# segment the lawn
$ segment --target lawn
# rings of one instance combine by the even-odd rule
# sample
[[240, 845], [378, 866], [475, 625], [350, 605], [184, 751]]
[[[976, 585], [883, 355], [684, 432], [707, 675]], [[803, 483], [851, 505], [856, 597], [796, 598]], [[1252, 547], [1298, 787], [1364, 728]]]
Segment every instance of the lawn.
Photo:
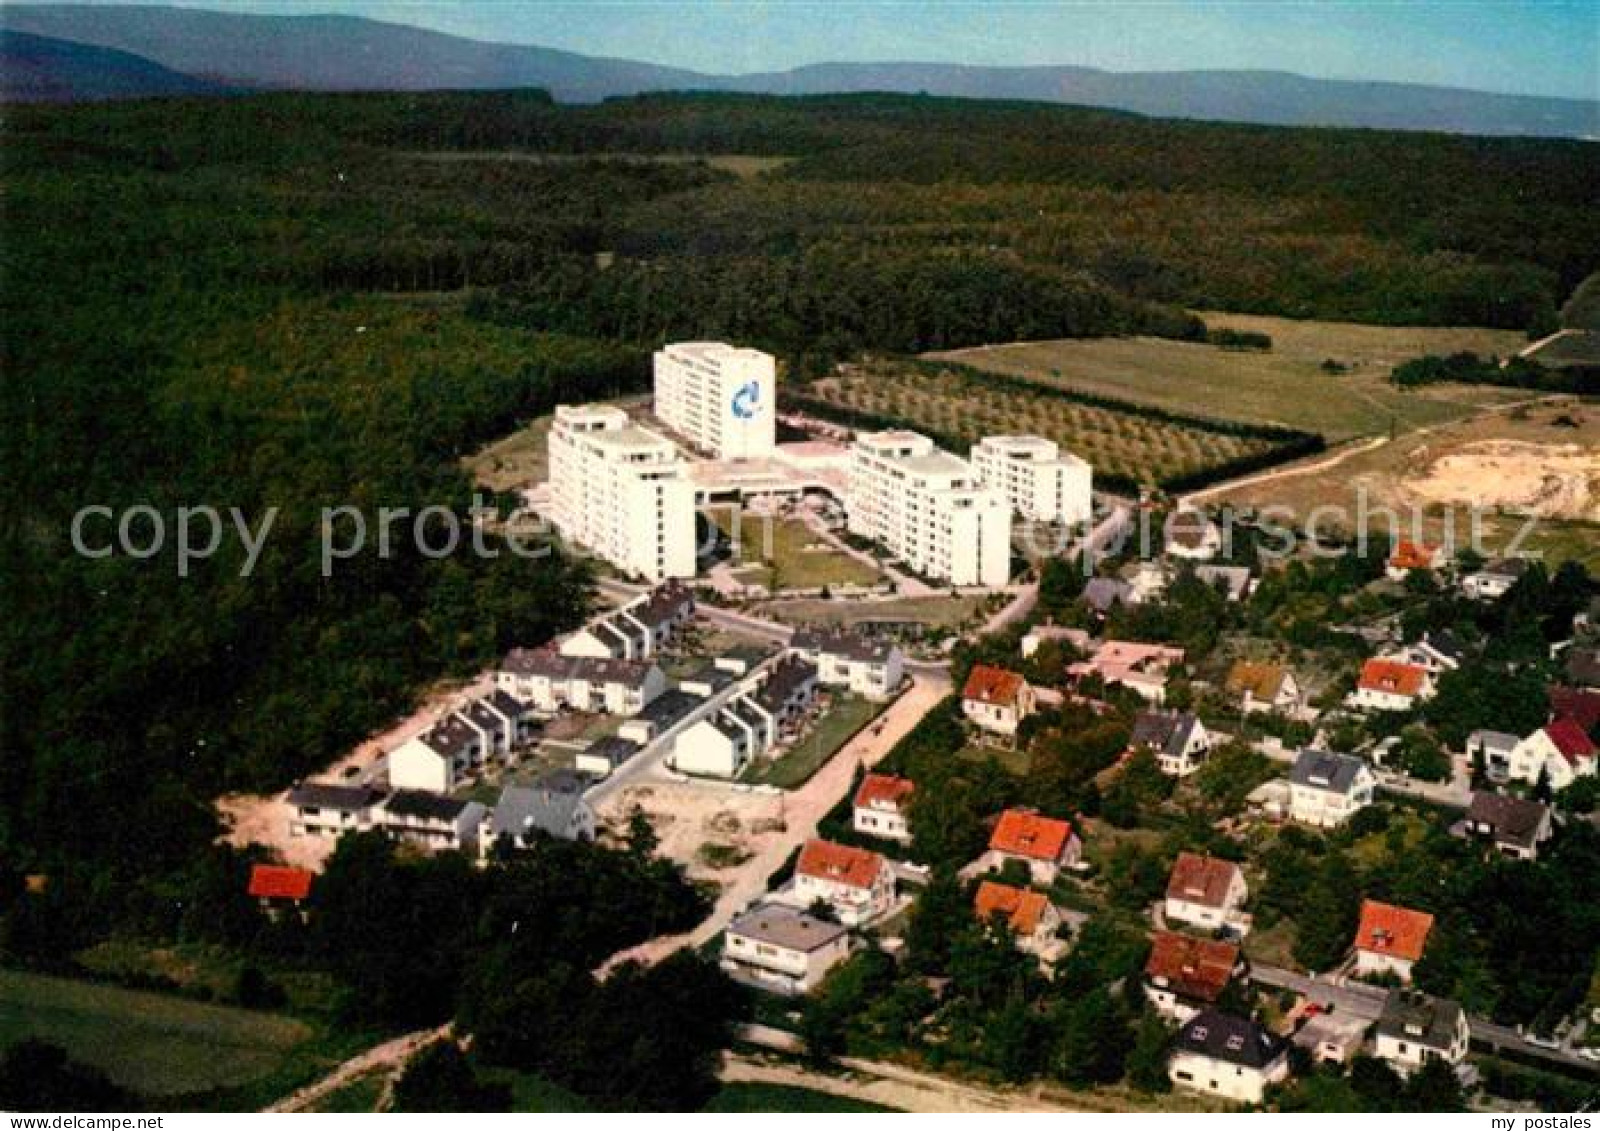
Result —
[[[772, 592], [787, 589], [813, 590], [825, 587], [870, 586], [882, 581], [882, 576], [876, 568], [819, 541], [817, 535], [800, 520], [751, 514], [747, 512], [739, 517], [739, 542], [735, 559], [753, 565], [746, 578]], [[725, 534], [732, 535], [732, 515], [718, 512], [714, 519]]]
[[758, 784], [765, 784], [792, 790], [803, 784], [834, 756], [841, 747], [882, 711], [883, 705], [858, 696], [837, 694], [830, 706], [797, 743], [776, 761], [759, 763], [745, 780]]
[[773, 601], [762, 606], [760, 612], [788, 622], [852, 626], [867, 623], [906, 623], [944, 629], [958, 628], [973, 616], [983, 602], [981, 596], [906, 598], [878, 601], [831, 601], [816, 599]]
[[703, 1109], [708, 1112], [739, 1113], [850, 1113], [889, 1112], [896, 1110], [855, 1099], [806, 1088], [755, 1082], [728, 1083]]
[[973, 763], [995, 762], [1010, 774], [1019, 777], [1027, 776], [1030, 766], [1030, 757], [1026, 749], [1002, 745], [969, 745], [957, 752], [955, 758]]
[[[1506, 356], [1526, 346], [1524, 337], [1516, 332], [1470, 328], [1384, 327], [1207, 312], [1201, 312], [1209, 327], [1259, 331], [1272, 336], [1273, 349], [1263, 352], [1222, 349], [1211, 345], [1150, 338], [1112, 338], [1011, 343], [927, 355], [1005, 374], [1028, 377], [1075, 390], [1130, 400], [1173, 411], [1284, 426], [1320, 433], [1332, 443], [1355, 436], [1404, 431], [1457, 418], [1481, 406], [1516, 398], [1513, 392], [1485, 387], [1437, 386], [1406, 392], [1388, 385], [1388, 374], [1396, 363], [1422, 354], [1467, 351]], [[1331, 359], [1345, 369], [1331, 374], [1322, 366]]]
[[0, 970], [0, 1046], [31, 1036], [59, 1043], [76, 1059], [99, 1068], [119, 1084], [155, 1098], [239, 1087], [273, 1074], [285, 1064], [293, 1051], [314, 1036], [309, 1025], [283, 1016], [192, 1001], [181, 998], [11, 970]]

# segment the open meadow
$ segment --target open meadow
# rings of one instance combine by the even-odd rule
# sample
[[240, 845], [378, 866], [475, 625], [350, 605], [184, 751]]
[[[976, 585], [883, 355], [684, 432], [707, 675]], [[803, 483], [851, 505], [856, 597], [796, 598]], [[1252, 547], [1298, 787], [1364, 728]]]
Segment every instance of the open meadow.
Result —
[[272, 1075], [284, 1066], [293, 1051], [314, 1036], [310, 1027], [292, 1018], [94, 983], [0, 969], [0, 1046], [29, 1036], [61, 1044], [71, 1056], [104, 1071], [117, 1084], [154, 1098], [238, 1088]]
[[1227, 349], [1209, 344], [1143, 337], [1020, 342], [933, 353], [925, 356], [1056, 385], [1079, 392], [1121, 398], [1179, 413], [1195, 413], [1317, 432], [1333, 443], [1353, 436], [1407, 431], [1461, 417], [1483, 407], [1516, 398], [1514, 391], [1478, 386], [1443, 385], [1405, 391], [1388, 384], [1389, 371], [1399, 362], [1425, 354], [1446, 354], [1463, 351], [1507, 357], [1528, 345], [1523, 334], [1503, 330], [1444, 327], [1389, 327], [1199, 311], [1209, 328], [1261, 332], [1273, 338], [1270, 351]]

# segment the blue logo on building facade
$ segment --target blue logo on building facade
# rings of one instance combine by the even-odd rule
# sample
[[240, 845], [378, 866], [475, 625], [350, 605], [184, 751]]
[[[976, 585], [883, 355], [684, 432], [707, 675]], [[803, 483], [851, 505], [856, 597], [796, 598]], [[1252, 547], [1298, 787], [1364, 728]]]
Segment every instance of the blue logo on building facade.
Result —
[[745, 420], [755, 419], [760, 410], [760, 387], [758, 382], [751, 381], [736, 390], [731, 401], [731, 408], [735, 417]]

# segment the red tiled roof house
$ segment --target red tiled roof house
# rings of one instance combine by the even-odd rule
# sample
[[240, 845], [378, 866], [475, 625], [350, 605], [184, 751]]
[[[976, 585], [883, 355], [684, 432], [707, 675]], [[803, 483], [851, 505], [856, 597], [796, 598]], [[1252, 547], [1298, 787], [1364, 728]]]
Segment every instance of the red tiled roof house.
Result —
[[1385, 659], [1369, 659], [1362, 667], [1354, 693], [1349, 698], [1350, 705], [1359, 709], [1372, 710], [1406, 711], [1432, 696], [1434, 689], [1433, 677], [1420, 665]]
[[1021, 675], [990, 665], [980, 664], [973, 667], [963, 688], [962, 707], [964, 716], [977, 727], [995, 734], [1014, 738], [1023, 719], [1035, 711], [1036, 693]]
[[1422, 956], [1426, 941], [1435, 919], [1429, 914], [1368, 899], [1362, 903], [1358, 928], [1354, 943], [1355, 971], [1358, 975], [1379, 975], [1392, 973], [1409, 983], [1415, 962]]
[[793, 885], [783, 895], [783, 901], [804, 910], [821, 900], [830, 906], [839, 922], [847, 926], [862, 926], [880, 917], [893, 907], [895, 894], [894, 872], [888, 861], [879, 854], [863, 849], [814, 838], [804, 845], [797, 861]]
[[1220, 930], [1229, 926], [1242, 930], [1247, 927], [1248, 919], [1240, 913], [1248, 895], [1248, 888], [1241, 869], [1233, 862], [1183, 851], [1178, 857], [1170, 875], [1163, 909], [1166, 922], [1183, 924], [1208, 930]]
[[1560, 717], [1517, 743], [1510, 752], [1507, 768], [1507, 777], [1535, 784], [1546, 775], [1551, 790], [1563, 790], [1579, 777], [1592, 776], [1597, 772], [1597, 747], [1585, 729], [1573, 718]]
[[1005, 921], [1019, 950], [1033, 954], [1046, 963], [1053, 963], [1067, 948], [1057, 934], [1062, 921], [1059, 912], [1046, 896], [1040, 893], [987, 880], [980, 883], [975, 895], [974, 906], [976, 916], [981, 923], [997, 918]]
[[1031, 882], [1044, 886], [1053, 883], [1062, 868], [1076, 868], [1081, 860], [1082, 843], [1069, 822], [1042, 816], [1029, 810], [1013, 809], [1002, 813], [992, 833], [987, 851], [962, 871], [967, 877], [1001, 869], [1008, 861], [1017, 860], [1027, 866]]
[[915, 789], [914, 783], [905, 778], [881, 774], [869, 774], [862, 780], [853, 800], [853, 827], [856, 832], [869, 836], [885, 838], [904, 842], [911, 839], [909, 820], [909, 803]]
[[246, 892], [257, 901], [273, 918], [287, 910], [299, 910], [310, 894], [314, 879], [314, 873], [303, 869], [275, 865], [257, 864], [252, 867]]
[[1152, 949], [1145, 968], [1145, 994], [1158, 1013], [1182, 1025], [1202, 1010], [1215, 1005], [1232, 979], [1244, 969], [1238, 944], [1198, 938], [1162, 930], [1152, 937]]

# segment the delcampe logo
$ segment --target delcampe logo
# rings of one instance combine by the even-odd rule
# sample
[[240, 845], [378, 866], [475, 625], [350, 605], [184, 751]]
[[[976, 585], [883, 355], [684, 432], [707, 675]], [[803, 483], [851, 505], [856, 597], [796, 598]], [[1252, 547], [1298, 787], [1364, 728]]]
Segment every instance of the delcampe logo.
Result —
[[754, 419], [760, 411], [760, 387], [758, 382], [752, 380], [736, 390], [731, 401], [731, 408], [736, 417], [746, 420]]

